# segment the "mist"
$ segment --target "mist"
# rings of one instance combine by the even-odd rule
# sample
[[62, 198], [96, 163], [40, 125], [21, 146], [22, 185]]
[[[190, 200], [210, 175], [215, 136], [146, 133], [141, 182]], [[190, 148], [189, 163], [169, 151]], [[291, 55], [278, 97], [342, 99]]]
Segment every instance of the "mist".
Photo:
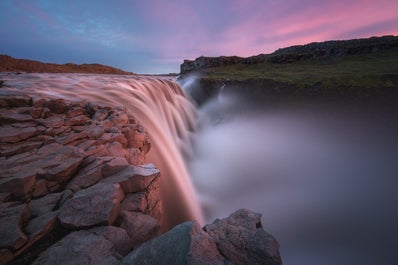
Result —
[[276, 237], [280, 245], [281, 256], [284, 264], [397, 264], [396, 247], [398, 213], [396, 188], [398, 183], [397, 124], [394, 114], [369, 105], [358, 106], [314, 103], [257, 105], [245, 100], [243, 95], [226, 93], [224, 89], [199, 109], [201, 129], [197, 134], [195, 142], [196, 158], [188, 165], [208, 222], [212, 222], [217, 217], [225, 216], [239, 208], [247, 208], [263, 214], [262, 220], [265, 229]]

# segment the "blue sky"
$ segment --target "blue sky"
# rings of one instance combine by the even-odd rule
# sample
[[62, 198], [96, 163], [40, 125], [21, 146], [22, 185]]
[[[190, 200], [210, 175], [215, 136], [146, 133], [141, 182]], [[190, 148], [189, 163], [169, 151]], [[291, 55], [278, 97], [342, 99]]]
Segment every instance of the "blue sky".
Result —
[[139, 73], [161, 73], [178, 72], [183, 59], [193, 59], [201, 55], [210, 56], [230, 55], [247, 56], [263, 53], [270, 53], [278, 48], [298, 44], [335, 39], [345, 39], [387, 35], [398, 35], [398, 0], [381, 0], [377, 1], [363, 0], [328, 1], [322, 0], [229, 0], [203, 0], [199, 1], [155, 0], [76, 1], [26, 0], [0, 0], [0, 53], [22, 58], [58, 63], [100, 63]]

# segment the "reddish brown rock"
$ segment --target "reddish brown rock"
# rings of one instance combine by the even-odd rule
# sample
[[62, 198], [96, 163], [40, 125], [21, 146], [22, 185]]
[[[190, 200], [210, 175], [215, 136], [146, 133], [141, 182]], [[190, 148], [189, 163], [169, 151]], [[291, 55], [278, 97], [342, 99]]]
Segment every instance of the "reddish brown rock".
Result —
[[0, 156], [6, 156], [6, 157], [26, 152], [37, 149], [43, 145], [43, 142], [39, 141], [24, 141], [19, 143], [11, 144], [5, 144], [0, 146]]
[[[35, 173], [28, 170], [22, 170], [15, 173], [9, 174], [13, 177], [8, 177], [0, 178], [0, 192], [7, 192], [11, 194], [14, 198], [24, 200], [30, 198], [32, 193], [36, 178]], [[3, 174], [7, 174], [9, 172], [3, 172]]]
[[27, 204], [23, 204], [10, 207], [0, 207], [0, 248], [7, 248], [16, 250], [20, 248], [29, 240], [22, 230], [22, 226], [26, 223], [29, 217], [29, 210]]
[[29, 207], [31, 216], [34, 217], [40, 216], [53, 211], [56, 209], [59, 204], [60, 201], [63, 196], [64, 192], [59, 192], [61, 193], [52, 193], [38, 199], [32, 200], [29, 203]]
[[80, 191], [74, 194], [73, 198], [64, 203], [60, 209], [59, 217], [61, 224], [68, 228], [75, 229], [80, 229], [94, 226], [95, 225], [112, 225], [116, 219], [119, 211], [120, 202], [125, 198], [120, 185], [116, 184], [111, 185], [104, 183], [99, 183], [91, 187]]
[[4, 126], [0, 129], [2, 130], [0, 136], [0, 143], [16, 143], [20, 141], [25, 140], [33, 136], [37, 133], [37, 129], [35, 127], [17, 128], [13, 126]]
[[132, 212], [122, 211], [119, 215], [117, 222], [119, 226], [127, 231], [128, 235], [132, 238], [133, 242], [133, 247], [135, 248], [140, 245], [144, 242], [159, 235], [160, 233], [160, 225], [157, 220], [152, 217], [151, 216], [136, 212]]
[[[67, 184], [66, 188], [71, 190], [75, 192], [85, 188], [87, 188], [95, 184], [103, 178], [102, 172], [102, 168], [103, 164], [109, 160], [111, 160], [111, 158], [96, 158], [93, 156], [89, 157], [94, 159], [89, 163], [81, 168], [72, 180]], [[88, 161], [88, 159], [84, 160]]]
[[115, 157], [115, 158], [108, 162], [104, 165], [102, 167], [102, 175], [105, 177], [107, 177], [115, 174], [121, 171], [127, 167], [129, 166], [129, 164], [125, 158], [121, 157]]
[[139, 211], [145, 213], [147, 209], [147, 202], [146, 193], [144, 192], [137, 192], [139, 193], [135, 193], [127, 194], [124, 200], [122, 201], [121, 206], [121, 210], [133, 212], [134, 211]]

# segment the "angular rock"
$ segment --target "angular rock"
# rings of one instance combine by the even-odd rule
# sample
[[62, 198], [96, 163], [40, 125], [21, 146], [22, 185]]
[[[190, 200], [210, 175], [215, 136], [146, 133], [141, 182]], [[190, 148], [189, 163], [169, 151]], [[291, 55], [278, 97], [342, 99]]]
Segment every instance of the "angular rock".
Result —
[[129, 166], [129, 164], [125, 158], [119, 157], [115, 157], [115, 158], [105, 164], [102, 168], [102, 175], [105, 177], [107, 177], [115, 174], [119, 172]]
[[6, 157], [21, 153], [30, 151], [40, 147], [42, 144], [43, 146], [43, 142], [39, 141], [34, 141], [30, 142], [24, 141], [25, 142], [14, 143], [16, 144], [2, 145], [0, 148], [0, 156], [6, 156]]
[[33, 198], [35, 198], [48, 194], [47, 181], [43, 179], [38, 179], [40, 180], [37, 180], [33, 188], [33, 195], [32, 193]]
[[160, 234], [160, 226], [157, 220], [152, 217], [151, 216], [136, 212], [132, 212], [122, 211], [119, 216], [117, 222], [118, 226], [126, 230], [128, 234], [133, 240], [133, 247], [135, 248], [140, 245], [144, 242], [157, 236]]
[[0, 106], [2, 107], [11, 108], [22, 107], [31, 106], [32, 104], [32, 99], [30, 96], [20, 95], [8, 95], [10, 96], [5, 96], [0, 99]]
[[136, 193], [133, 193], [127, 194], [124, 200], [122, 201], [121, 206], [121, 210], [128, 211], [133, 212], [131, 211], [136, 211], [145, 212], [147, 208], [147, 204], [146, 193], [144, 192], [140, 192]]
[[103, 183], [119, 183], [125, 193], [131, 193], [143, 191], [147, 189], [152, 183], [156, 178], [159, 178], [159, 171], [152, 164], [148, 164], [143, 166], [131, 166], [131, 165], [127, 167], [123, 170], [109, 177], [102, 180]]
[[30, 198], [34, 185], [36, 179], [34, 173], [27, 170], [22, 170], [17, 173], [12, 177], [0, 178], [0, 192], [8, 192], [17, 199], [25, 200]]
[[202, 230], [197, 222], [185, 222], [175, 227], [171, 230], [161, 236], [146, 242], [123, 258], [120, 264], [125, 265], [131, 264], [150, 265], [154, 264], [165, 265], [172, 264], [176, 265], [203, 264], [201, 265], [210, 264], [208, 265], [226, 264], [226, 261], [219, 252], [213, 239]]
[[93, 157], [94, 159], [93, 161], [78, 171], [78, 172], [71, 181], [67, 184], [66, 188], [71, 190], [75, 192], [80, 190], [91, 186], [95, 184], [103, 178], [102, 172], [102, 168], [103, 164], [109, 159], [101, 158], [97, 158]]
[[0, 143], [15, 143], [20, 141], [25, 140], [33, 136], [37, 133], [37, 129], [34, 127], [18, 128], [11, 126], [3, 126], [1, 130], [3, 130], [2, 131], [0, 135]]
[[100, 235], [97, 235], [88, 231], [81, 230], [79, 231], [72, 232], [40, 254], [39, 257], [31, 264], [40, 265], [50, 265], [54, 264], [73, 265], [77, 264], [94, 265], [107, 265], [118, 264], [119, 260], [114, 255], [115, 253], [112, 242]]
[[27, 237], [22, 230], [22, 226], [25, 224], [29, 217], [29, 210], [26, 204], [19, 205], [7, 208], [0, 208], [0, 249], [2, 248], [19, 249], [28, 241]]
[[68, 105], [66, 104], [65, 100], [61, 99], [51, 99], [44, 103], [44, 106], [51, 110], [52, 112], [57, 114], [61, 114], [65, 113], [68, 109]]
[[0, 124], [6, 124], [22, 122], [29, 122], [34, 120], [30, 114], [25, 114], [15, 113], [15, 111], [10, 110], [0, 109]]
[[29, 207], [31, 216], [34, 217], [40, 216], [47, 213], [55, 210], [59, 203], [64, 193], [65, 192], [62, 192], [58, 193], [52, 193], [38, 199], [32, 200], [29, 203]]
[[98, 235], [100, 235], [104, 237], [111, 242], [112, 242], [114, 248], [118, 253], [121, 256], [126, 256], [133, 248], [133, 242], [132, 240], [125, 230], [121, 228], [113, 226], [102, 226], [100, 227], [96, 227], [89, 230], [88, 231]]
[[118, 216], [120, 203], [124, 199], [124, 194], [119, 184], [110, 185], [105, 183], [99, 183], [91, 187], [75, 193], [74, 197], [63, 204], [60, 209], [59, 217], [61, 224], [67, 228], [76, 229], [91, 227], [97, 225], [112, 225]]
[[256, 264], [277, 265], [282, 264], [279, 252], [279, 245], [272, 235], [269, 234], [263, 230], [261, 222], [261, 214], [255, 213], [245, 209], [240, 209], [226, 218], [221, 220], [217, 219], [211, 224], [205, 226], [204, 230], [216, 241], [217, 247], [224, 257], [225, 257], [234, 264]]

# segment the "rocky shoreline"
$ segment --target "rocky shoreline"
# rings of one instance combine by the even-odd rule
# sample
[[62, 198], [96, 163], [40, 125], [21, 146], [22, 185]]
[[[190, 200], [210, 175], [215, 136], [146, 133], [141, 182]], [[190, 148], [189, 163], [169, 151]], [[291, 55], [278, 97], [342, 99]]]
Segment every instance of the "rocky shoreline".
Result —
[[121, 107], [114, 107], [88, 102], [71, 102], [59, 99], [14, 94], [0, 96], [0, 264], [167, 264], [170, 260], [175, 264], [281, 264], [278, 244], [272, 236], [263, 230], [260, 215], [247, 210], [239, 210], [227, 218], [201, 228], [194, 220], [179, 225], [162, 235], [162, 206], [159, 181], [162, 173], [145, 158], [151, 147], [151, 142], [142, 126]]

